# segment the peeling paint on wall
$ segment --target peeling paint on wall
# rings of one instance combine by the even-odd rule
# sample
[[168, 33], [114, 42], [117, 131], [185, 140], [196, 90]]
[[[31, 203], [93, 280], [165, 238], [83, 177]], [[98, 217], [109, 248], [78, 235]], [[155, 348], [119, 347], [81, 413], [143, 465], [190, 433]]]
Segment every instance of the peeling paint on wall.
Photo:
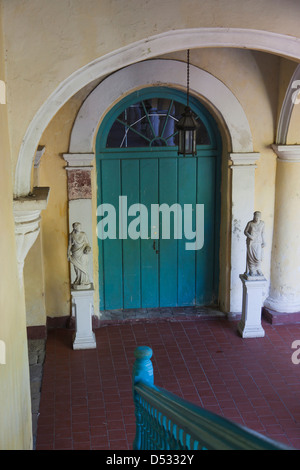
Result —
[[90, 171], [83, 170], [79, 169], [75, 169], [71, 171], [68, 171], [68, 190], [69, 200], [82, 199], [92, 199], [91, 184], [91, 175]]

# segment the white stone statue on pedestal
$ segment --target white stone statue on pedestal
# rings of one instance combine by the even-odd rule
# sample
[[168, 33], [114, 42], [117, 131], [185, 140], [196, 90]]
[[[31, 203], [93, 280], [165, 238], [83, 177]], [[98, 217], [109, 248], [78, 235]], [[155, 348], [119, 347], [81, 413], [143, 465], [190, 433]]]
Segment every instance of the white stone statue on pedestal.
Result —
[[244, 233], [248, 239], [246, 240], [247, 246], [247, 253], [246, 270], [245, 275], [248, 279], [259, 276], [263, 278], [263, 274], [261, 270], [262, 250], [265, 245], [264, 236], [264, 223], [261, 219], [261, 212], [255, 211], [253, 216], [253, 220], [249, 221], [245, 229]]
[[68, 253], [67, 257], [74, 268], [76, 276], [74, 283], [71, 284], [72, 289], [71, 293], [72, 297], [72, 304], [74, 307], [76, 322], [76, 331], [73, 338], [73, 349], [89, 349], [96, 348], [96, 342], [95, 335], [92, 329], [92, 310], [94, 290], [88, 274], [88, 268], [89, 256], [91, 249], [87, 236], [81, 229], [81, 225], [78, 221], [72, 224], [73, 229], [69, 236]]
[[265, 245], [264, 238], [264, 223], [261, 219], [261, 212], [254, 212], [253, 220], [248, 222], [244, 232], [247, 238], [247, 255], [246, 272], [240, 276], [243, 286], [242, 316], [238, 326], [238, 330], [243, 338], [250, 338], [263, 337], [265, 333], [261, 323], [262, 298], [264, 290], [266, 286], [266, 280], [261, 270], [262, 250]]
[[91, 285], [88, 272], [89, 254], [91, 252], [91, 248], [85, 232], [81, 231], [81, 225], [78, 221], [72, 224], [73, 230], [69, 235], [68, 253], [67, 257], [73, 266], [75, 271], [76, 277], [72, 287], [74, 290], [78, 290], [89, 289]]

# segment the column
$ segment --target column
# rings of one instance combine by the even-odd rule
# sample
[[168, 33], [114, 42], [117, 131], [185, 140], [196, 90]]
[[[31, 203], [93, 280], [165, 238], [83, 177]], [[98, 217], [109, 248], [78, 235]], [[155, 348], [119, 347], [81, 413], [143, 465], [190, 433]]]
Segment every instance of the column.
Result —
[[274, 145], [273, 148], [277, 155], [276, 187], [274, 225], [271, 267], [271, 282], [269, 296], [265, 301], [264, 316], [273, 323], [282, 323], [300, 321], [300, 216], [300, 188], [299, 184], [300, 178], [300, 145]]
[[230, 309], [229, 316], [233, 316], [242, 312], [242, 287], [240, 278], [240, 274], [245, 272], [246, 262], [245, 239], [244, 230], [248, 221], [252, 219], [254, 210], [255, 184], [255, 175], [256, 161], [260, 158], [260, 153], [231, 153], [230, 158], [232, 162], [231, 168], [232, 174], [232, 189], [231, 212], [231, 260], [230, 283]]
[[[72, 230], [72, 224], [75, 222], [80, 222], [82, 226], [83, 231], [86, 232], [92, 251], [90, 256], [91, 260], [89, 267], [90, 269], [89, 275], [92, 283], [93, 279], [93, 242], [92, 219], [92, 195], [91, 178], [92, 162], [94, 158], [94, 154], [72, 154], [64, 154], [64, 159], [68, 164], [65, 168], [67, 172], [68, 190], [69, 227], [69, 234]], [[71, 275], [71, 284], [74, 280], [74, 274], [72, 270]]]
[[[81, 306], [83, 299], [87, 300], [86, 307], [87, 314], [86, 323], [86, 327], [89, 331], [89, 313], [91, 309], [92, 320], [98, 323], [98, 318], [95, 314], [93, 276], [93, 234], [92, 193], [91, 172], [93, 167], [92, 163], [94, 159], [94, 153], [88, 153], [84, 154], [76, 153], [63, 154], [63, 156], [68, 165], [65, 168], [67, 172], [68, 192], [69, 231], [70, 234], [72, 230], [72, 224], [75, 222], [80, 222], [82, 226], [82, 230], [86, 233], [91, 249], [89, 268], [89, 276], [91, 283], [91, 288], [86, 292], [88, 299], [83, 295], [82, 300], [80, 294], [72, 290], [71, 325], [76, 319], [76, 303], [81, 299]], [[75, 277], [75, 273], [71, 266], [71, 284], [73, 284]]]
[[49, 188], [35, 187], [37, 188], [33, 188], [33, 192], [27, 196], [18, 198], [13, 201], [13, 209], [15, 224], [15, 231], [16, 247], [18, 266], [18, 271], [20, 283], [23, 285], [23, 272], [24, 262], [28, 252], [36, 240], [40, 231], [40, 227], [41, 211], [46, 209], [48, 201], [49, 192]]

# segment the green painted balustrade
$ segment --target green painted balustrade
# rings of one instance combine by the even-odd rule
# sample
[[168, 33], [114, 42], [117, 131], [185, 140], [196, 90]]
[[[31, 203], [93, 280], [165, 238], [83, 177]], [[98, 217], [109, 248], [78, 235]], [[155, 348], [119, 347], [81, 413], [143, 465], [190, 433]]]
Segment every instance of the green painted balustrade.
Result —
[[247, 428], [243, 427], [198, 406], [192, 404], [161, 388], [154, 385], [153, 366], [151, 360], [153, 352], [148, 346], [140, 346], [135, 349], [135, 361], [133, 369], [133, 396], [135, 405], [136, 425], [136, 434], [133, 446], [134, 450], [272, 450], [291, 450], [291, 449], [260, 434]]

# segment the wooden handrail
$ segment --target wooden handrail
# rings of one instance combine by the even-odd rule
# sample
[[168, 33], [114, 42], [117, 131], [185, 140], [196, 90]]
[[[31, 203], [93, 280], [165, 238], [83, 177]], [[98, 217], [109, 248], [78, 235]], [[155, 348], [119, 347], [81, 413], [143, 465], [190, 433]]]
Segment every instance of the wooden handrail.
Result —
[[234, 423], [229, 420], [193, 404], [161, 388], [154, 385], [153, 367], [151, 362], [152, 350], [146, 346], [142, 346], [135, 349], [136, 359], [133, 370], [133, 394], [135, 406], [136, 422], [136, 434], [133, 446], [135, 450], [291, 450], [290, 448], [249, 429]]

